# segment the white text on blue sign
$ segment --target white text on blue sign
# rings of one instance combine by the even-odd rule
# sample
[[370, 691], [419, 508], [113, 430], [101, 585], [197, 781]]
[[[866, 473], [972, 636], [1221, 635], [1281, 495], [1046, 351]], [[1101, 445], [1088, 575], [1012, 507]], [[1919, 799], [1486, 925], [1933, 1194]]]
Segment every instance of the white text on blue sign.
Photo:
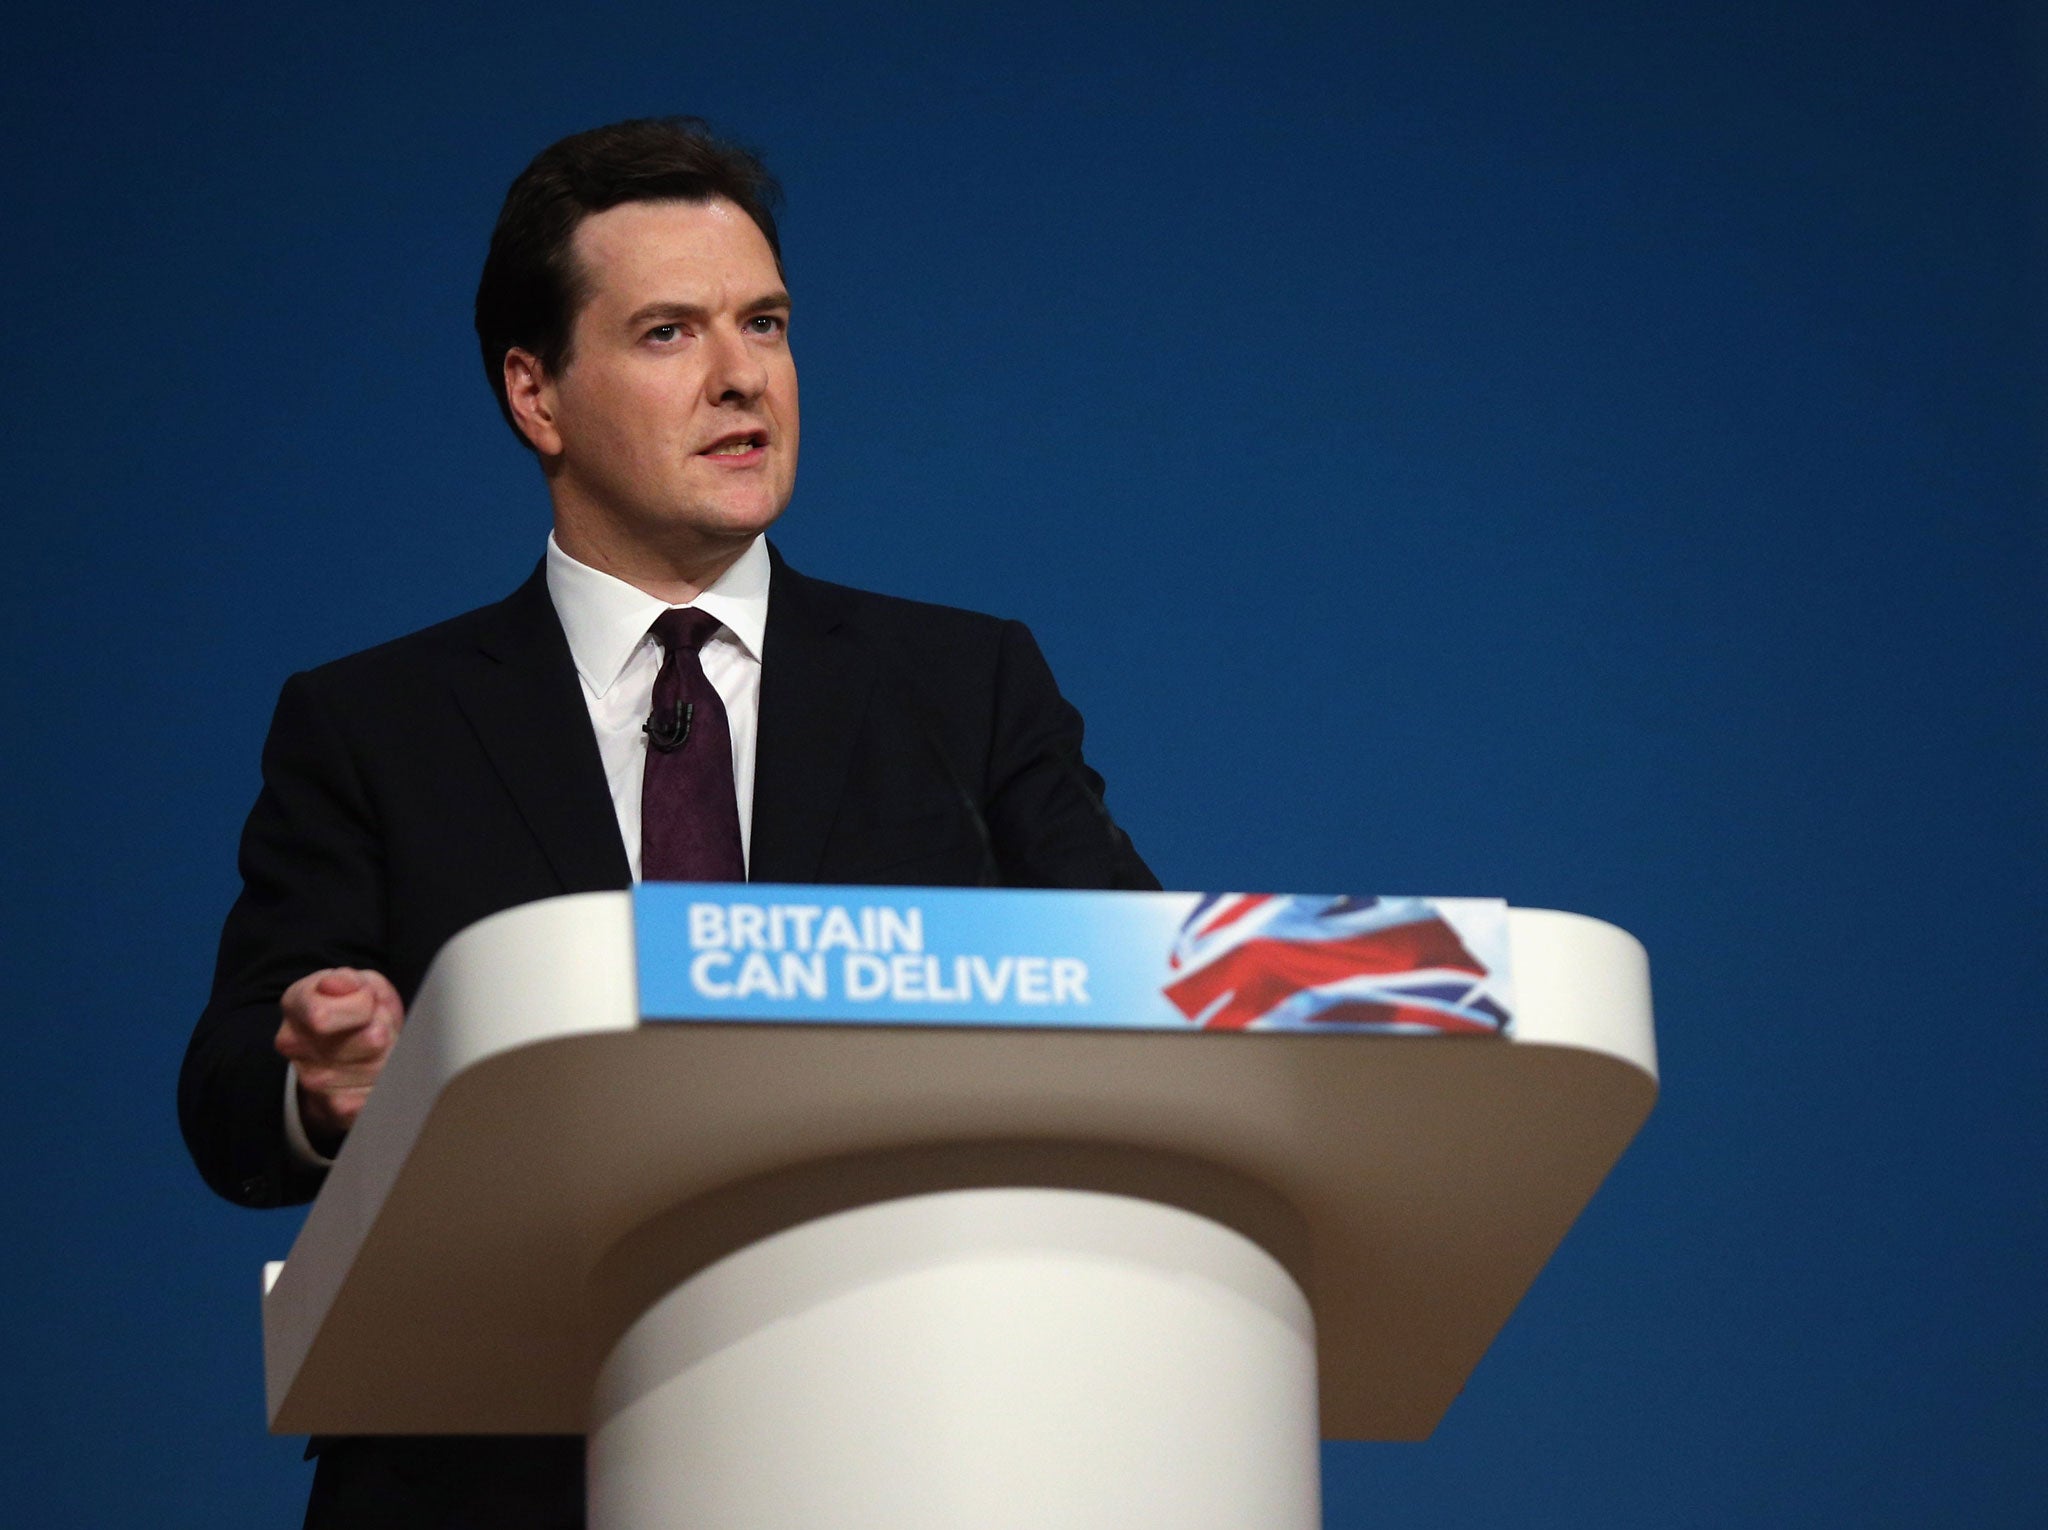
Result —
[[689, 972], [692, 988], [705, 999], [842, 1000], [850, 1003], [1017, 1004], [1052, 1007], [1088, 1005], [1088, 964], [1077, 957], [1036, 955], [942, 955], [926, 951], [922, 910], [913, 906], [715, 902], [692, 901], [688, 910]]

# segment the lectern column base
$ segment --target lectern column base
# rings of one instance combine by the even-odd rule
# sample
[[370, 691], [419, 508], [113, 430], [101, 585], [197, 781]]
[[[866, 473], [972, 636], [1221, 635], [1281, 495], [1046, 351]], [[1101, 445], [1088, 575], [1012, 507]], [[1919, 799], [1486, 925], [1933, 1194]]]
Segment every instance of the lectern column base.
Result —
[[837, 1213], [761, 1240], [702, 1270], [653, 1305], [617, 1343], [598, 1378], [589, 1433], [590, 1526], [600, 1530], [1160, 1530], [1315, 1530], [1320, 1523], [1313, 1317], [1297, 1284], [1276, 1260], [1238, 1232], [1178, 1208], [1122, 1196], [1063, 1189], [975, 1189], [914, 1196]]

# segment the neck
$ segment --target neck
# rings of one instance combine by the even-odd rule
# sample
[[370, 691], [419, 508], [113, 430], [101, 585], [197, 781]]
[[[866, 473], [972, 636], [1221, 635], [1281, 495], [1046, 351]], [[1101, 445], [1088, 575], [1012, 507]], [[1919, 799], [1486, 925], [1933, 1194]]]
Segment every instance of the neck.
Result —
[[646, 546], [637, 541], [599, 534], [557, 511], [554, 530], [556, 543], [573, 559], [610, 575], [672, 605], [688, 604], [724, 574], [745, 552], [757, 533], [706, 544], [701, 538], [679, 539], [675, 545]]

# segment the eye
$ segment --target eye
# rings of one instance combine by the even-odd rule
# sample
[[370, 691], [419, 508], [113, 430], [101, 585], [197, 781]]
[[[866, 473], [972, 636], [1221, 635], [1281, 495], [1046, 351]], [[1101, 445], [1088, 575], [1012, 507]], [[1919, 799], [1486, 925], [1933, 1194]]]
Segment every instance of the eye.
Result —
[[646, 338], [657, 343], [667, 344], [678, 338], [681, 332], [678, 324], [666, 323], [652, 327], [647, 333]]
[[769, 314], [762, 314], [749, 317], [744, 326], [748, 332], [759, 335], [778, 335], [787, 329], [787, 319], [781, 316]]

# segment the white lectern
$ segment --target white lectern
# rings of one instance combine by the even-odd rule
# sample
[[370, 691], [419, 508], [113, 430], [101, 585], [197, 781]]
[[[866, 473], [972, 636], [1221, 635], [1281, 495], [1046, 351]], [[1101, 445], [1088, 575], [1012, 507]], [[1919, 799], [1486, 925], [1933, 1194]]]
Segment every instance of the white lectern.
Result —
[[1312, 1530], [1319, 1522], [1318, 1437], [1417, 1440], [1428, 1432], [1649, 1111], [1657, 1088], [1646, 959], [1628, 934], [1586, 917], [1502, 909], [1513, 1021], [1485, 1036], [1363, 1034], [1355, 1026], [1217, 1031], [1198, 1017], [1128, 1030], [1098, 1011], [1118, 988], [1106, 968], [1162, 955], [1120, 939], [1116, 911], [1157, 908], [1178, 921], [1191, 895], [947, 893], [950, 900], [1038, 898], [1108, 935], [1067, 973], [1068, 1001], [1052, 1024], [972, 1023], [999, 979], [1050, 1003], [1061, 969], [1024, 956], [948, 957], [894, 968], [896, 996], [934, 1023], [906, 1023], [850, 1001], [889, 958], [860, 967], [845, 952], [843, 992], [810, 986], [826, 969], [787, 958], [818, 932], [815, 910], [863, 889], [773, 889], [813, 922], [718, 926], [728, 945], [693, 957], [709, 926], [674, 928], [674, 980], [714, 999], [684, 1023], [645, 1018], [652, 983], [648, 904], [625, 892], [557, 898], [486, 919], [451, 942], [434, 963], [406, 1033], [263, 1302], [270, 1423], [279, 1433], [588, 1433], [592, 1525], [598, 1530]]

